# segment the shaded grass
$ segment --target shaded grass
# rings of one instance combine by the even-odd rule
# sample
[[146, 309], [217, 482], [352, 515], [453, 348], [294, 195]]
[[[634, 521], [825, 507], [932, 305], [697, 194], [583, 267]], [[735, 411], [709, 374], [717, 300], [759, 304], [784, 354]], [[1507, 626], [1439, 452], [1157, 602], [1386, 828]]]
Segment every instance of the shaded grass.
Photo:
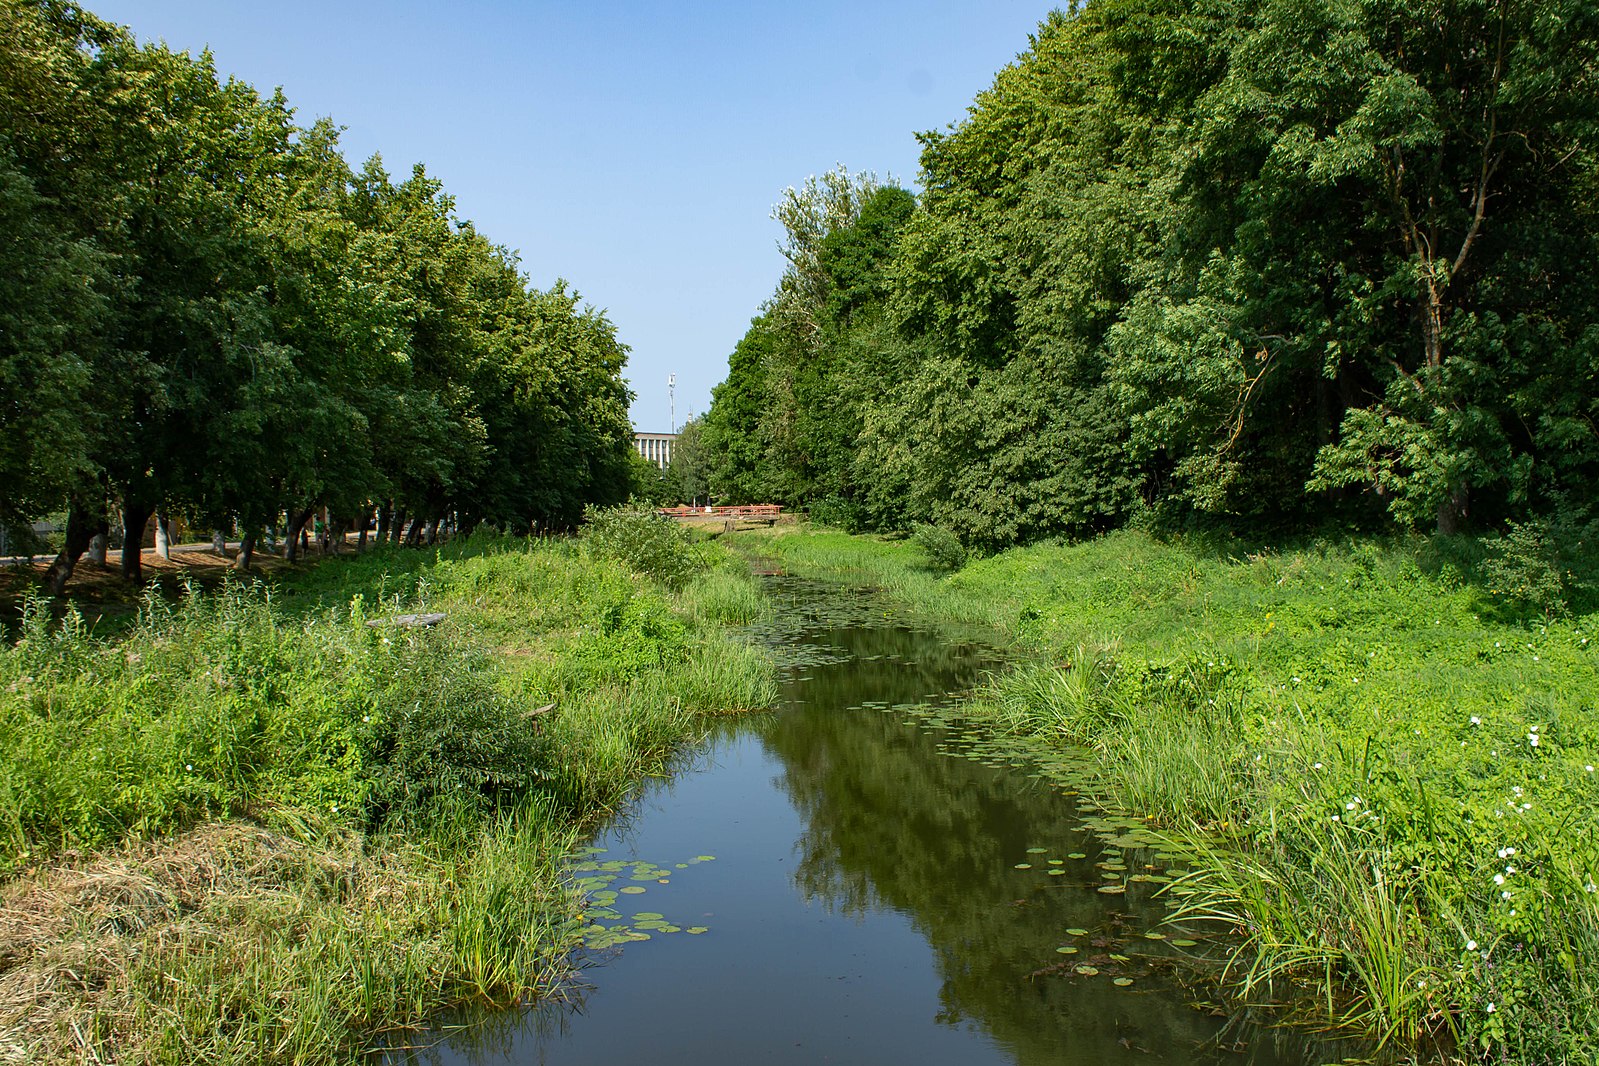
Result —
[[1528, 614], [1469, 580], [1470, 544], [1432, 541], [1318, 542], [1277, 552], [1213, 541], [1165, 542], [1124, 531], [1080, 545], [1035, 545], [975, 561], [945, 579], [929, 573], [913, 545], [832, 534], [739, 537], [742, 545], [803, 572], [864, 577], [929, 616], [997, 625], [1035, 654], [995, 680], [972, 709], [1010, 732], [1094, 749], [1106, 798], [1161, 821], [1197, 859], [1181, 905], [1234, 927], [1245, 937], [1228, 975], [1240, 995], [1292, 1002], [1315, 1025], [1357, 1028], [1394, 1044], [1469, 1060], [1590, 1061], [1599, 1053], [1599, 772], [1599, 648], [1592, 639], [1599, 617]]
[[[725, 565], [671, 592], [572, 541], [521, 542], [479, 537], [428, 553], [383, 550], [269, 586], [229, 586], [173, 604], [148, 598], [134, 632], [116, 643], [94, 639], [74, 615], [57, 626], [43, 609], [31, 612], [20, 643], [0, 652], [0, 866], [7, 869], [0, 947], [0, 1061], [349, 1061], [454, 1003], [510, 1004], [543, 993], [562, 978], [577, 908], [556, 867], [577, 833], [620, 806], [642, 777], [659, 772], [706, 728], [708, 714], [766, 706], [775, 696], [770, 660], [722, 632], [718, 619], [760, 608]], [[435, 629], [372, 628], [365, 622], [423, 609], [447, 614]]]

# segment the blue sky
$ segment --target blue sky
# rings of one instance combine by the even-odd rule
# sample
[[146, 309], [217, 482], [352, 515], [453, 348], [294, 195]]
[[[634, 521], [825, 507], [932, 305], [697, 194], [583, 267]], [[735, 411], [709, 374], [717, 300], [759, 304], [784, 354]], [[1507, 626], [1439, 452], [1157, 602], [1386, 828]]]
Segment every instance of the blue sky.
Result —
[[628, 370], [636, 428], [660, 432], [668, 427], [667, 375], [676, 373], [676, 422], [704, 411], [731, 350], [782, 273], [778, 228], [768, 214], [784, 188], [840, 164], [915, 185], [918, 151], [914, 133], [959, 121], [977, 92], [1020, 52], [1053, 4], [1046, 2], [662, 3], [370, 2], [366, 0], [84, 0], [89, 9], [147, 39], [192, 52], [210, 46], [222, 75], [235, 74], [264, 91], [281, 85], [303, 124], [327, 115], [344, 127], [343, 150], [354, 166], [379, 151], [390, 173], [401, 176], [422, 161], [456, 198], [458, 211], [491, 239], [520, 253], [523, 271], [541, 288], [564, 276], [590, 303], [606, 310], [631, 352]]

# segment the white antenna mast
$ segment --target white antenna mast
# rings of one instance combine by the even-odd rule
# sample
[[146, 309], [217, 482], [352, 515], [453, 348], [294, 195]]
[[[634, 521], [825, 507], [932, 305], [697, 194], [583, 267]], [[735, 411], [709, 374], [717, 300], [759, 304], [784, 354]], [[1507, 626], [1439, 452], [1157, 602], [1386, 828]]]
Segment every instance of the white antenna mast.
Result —
[[670, 432], [676, 433], [675, 418], [675, 374], [669, 374], [668, 380], [669, 406], [669, 416], [671, 424]]

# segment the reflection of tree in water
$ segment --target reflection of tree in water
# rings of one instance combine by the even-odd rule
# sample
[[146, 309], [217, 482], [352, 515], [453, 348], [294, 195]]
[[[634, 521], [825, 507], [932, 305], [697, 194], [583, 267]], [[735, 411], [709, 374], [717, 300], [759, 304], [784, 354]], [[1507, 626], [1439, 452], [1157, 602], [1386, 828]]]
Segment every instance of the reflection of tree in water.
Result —
[[[806, 895], [850, 915], [884, 905], [909, 916], [933, 949], [942, 979], [940, 1020], [948, 1024], [975, 1023], [1015, 1050], [1018, 1062], [1100, 1062], [1126, 1054], [1129, 1046], [1157, 1053], [1143, 1061], [1206, 1061], [1194, 1049], [1216, 1039], [1219, 1024], [1170, 997], [1145, 996], [1114, 989], [1106, 978], [1027, 977], [1066, 958], [1053, 952], [1071, 926], [1102, 930], [1115, 909], [1135, 912], [1123, 930], [1134, 937], [1156, 925], [1165, 911], [1137, 884], [1107, 909], [1103, 897], [1083, 888], [1089, 865], [1071, 861], [1064, 876], [1045, 875], [1047, 858], [1099, 847], [1080, 833], [1074, 804], [1021, 776], [937, 753], [935, 736], [897, 715], [859, 707], [867, 703], [904, 704], [971, 684], [984, 662], [974, 646], [939, 645], [933, 635], [886, 628], [837, 630], [813, 637], [851, 650], [856, 662], [814, 669], [805, 687], [806, 712], [779, 715], [763, 733], [765, 744], [785, 765], [783, 786], [808, 823], [796, 878]], [[1036, 858], [1038, 869], [1017, 871], [1014, 864]], [[1049, 855], [1028, 856], [1028, 847], [1048, 847]]]

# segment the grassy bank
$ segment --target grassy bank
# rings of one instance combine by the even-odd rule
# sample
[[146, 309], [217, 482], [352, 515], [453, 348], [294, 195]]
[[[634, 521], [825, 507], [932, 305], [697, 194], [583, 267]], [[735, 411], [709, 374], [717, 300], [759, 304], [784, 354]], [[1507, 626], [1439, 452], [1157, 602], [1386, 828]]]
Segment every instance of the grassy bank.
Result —
[[1246, 940], [1227, 977], [1249, 999], [1287, 1001], [1311, 1023], [1355, 1026], [1419, 1054], [1480, 1061], [1593, 1062], [1599, 1051], [1599, 644], [1599, 616], [1521, 614], [1473, 579], [1464, 546], [1429, 542], [1316, 544], [1278, 553], [1120, 533], [1084, 544], [1017, 549], [941, 574], [916, 546], [824, 533], [740, 540], [800, 571], [864, 576], [927, 614], [993, 624], [1030, 644], [1038, 654], [995, 680], [974, 710], [1005, 730], [1094, 749], [1103, 772], [1098, 786], [1122, 807], [1153, 817], [1197, 857], [1178, 902], [1243, 931]]
[[[135, 630], [114, 641], [97, 640], [71, 616], [55, 625], [42, 604], [30, 606], [19, 642], [0, 651], [0, 1061], [350, 1061], [455, 1003], [515, 1003], [558, 982], [578, 914], [556, 864], [580, 832], [620, 804], [643, 776], [659, 772], [711, 714], [763, 706], [773, 697], [770, 664], [721, 628], [764, 608], [758, 591], [736, 560], [668, 536], [667, 555], [683, 564], [669, 575], [600, 540], [529, 543], [477, 538], [434, 552], [380, 551], [265, 586], [230, 586], [176, 602], [148, 599]], [[443, 612], [446, 620], [430, 629], [365, 624], [407, 612]]]

